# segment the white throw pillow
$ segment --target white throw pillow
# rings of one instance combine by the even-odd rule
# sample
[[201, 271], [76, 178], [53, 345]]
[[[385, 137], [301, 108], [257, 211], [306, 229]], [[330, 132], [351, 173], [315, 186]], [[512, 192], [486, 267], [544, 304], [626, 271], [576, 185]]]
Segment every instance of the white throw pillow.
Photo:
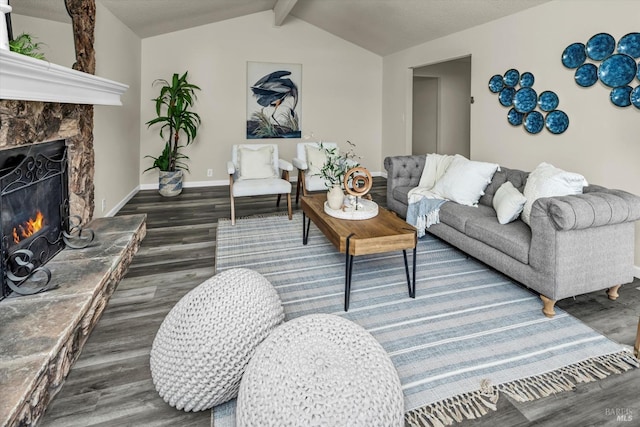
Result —
[[525, 223], [530, 224], [530, 216], [533, 203], [539, 198], [577, 194], [581, 194], [584, 186], [588, 185], [586, 179], [580, 174], [565, 171], [543, 161], [529, 175], [524, 190], [524, 196], [526, 199], [522, 214], [522, 219]]
[[274, 168], [273, 159], [273, 153], [274, 151], [272, 146], [267, 146], [256, 148], [252, 148], [241, 146], [238, 149], [238, 159], [240, 172], [239, 179], [258, 179], [277, 178], [277, 172]]
[[483, 162], [471, 161], [460, 155], [456, 155], [443, 176], [435, 184], [433, 191], [445, 198], [463, 205], [476, 206], [480, 197], [484, 194], [484, 190], [491, 181], [493, 175], [499, 168], [498, 164]]
[[325, 150], [319, 147], [311, 145], [305, 145], [306, 153], [306, 158], [308, 167], [307, 172], [308, 175], [320, 175], [320, 172], [325, 163], [326, 163], [327, 157]]
[[493, 206], [496, 211], [499, 223], [502, 224], [506, 224], [511, 222], [518, 218], [523, 209], [526, 199], [519, 190], [515, 188], [511, 182], [508, 181], [501, 185], [494, 195], [493, 200]]

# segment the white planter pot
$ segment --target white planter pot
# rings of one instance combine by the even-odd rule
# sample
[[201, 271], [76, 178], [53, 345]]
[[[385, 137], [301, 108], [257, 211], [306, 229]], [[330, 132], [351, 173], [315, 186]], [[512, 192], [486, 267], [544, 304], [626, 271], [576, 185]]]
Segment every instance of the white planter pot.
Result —
[[181, 169], [176, 171], [159, 171], [159, 192], [162, 196], [169, 197], [177, 196], [182, 192], [183, 172]]

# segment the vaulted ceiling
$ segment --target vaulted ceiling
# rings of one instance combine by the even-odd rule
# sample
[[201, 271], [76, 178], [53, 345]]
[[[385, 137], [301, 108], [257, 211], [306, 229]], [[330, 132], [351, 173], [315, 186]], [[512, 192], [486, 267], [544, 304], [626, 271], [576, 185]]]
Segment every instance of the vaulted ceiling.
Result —
[[[274, 26], [286, 25], [290, 15], [298, 18], [379, 55], [386, 55], [512, 14], [544, 3], [551, 0], [97, 0], [141, 38], [148, 37], [229, 19], [267, 10], [274, 10]], [[13, 13], [63, 22], [70, 22], [64, 6], [64, 0], [11, 0]]]

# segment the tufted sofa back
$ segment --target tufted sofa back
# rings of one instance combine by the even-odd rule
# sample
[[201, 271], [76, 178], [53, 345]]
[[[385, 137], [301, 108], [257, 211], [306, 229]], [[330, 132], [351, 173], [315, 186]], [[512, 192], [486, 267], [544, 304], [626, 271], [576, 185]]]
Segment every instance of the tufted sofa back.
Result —
[[529, 172], [525, 172], [517, 169], [511, 169], [501, 166], [499, 171], [495, 173], [490, 184], [484, 189], [485, 194], [480, 199], [478, 203], [484, 205], [492, 207], [492, 203], [493, 197], [498, 188], [507, 181], [510, 181], [516, 189], [523, 193], [526, 182]]

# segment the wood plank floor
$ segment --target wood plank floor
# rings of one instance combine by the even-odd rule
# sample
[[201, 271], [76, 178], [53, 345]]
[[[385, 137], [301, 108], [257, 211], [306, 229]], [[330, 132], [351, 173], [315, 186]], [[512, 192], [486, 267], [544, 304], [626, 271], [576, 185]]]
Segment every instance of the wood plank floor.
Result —
[[[155, 334], [166, 314], [181, 297], [214, 273], [214, 259], [218, 218], [229, 218], [228, 187], [186, 188], [181, 195], [170, 199], [163, 198], [154, 191], [140, 191], [118, 214], [147, 213], [147, 235], [125, 278], [119, 285], [60, 392], [53, 401], [39, 425], [68, 427], [79, 426], [193, 426], [206, 427], [210, 425], [209, 411], [187, 413], [173, 409], [159, 397], [152, 384], [149, 368], [149, 352]], [[614, 375], [602, 381], [578, 386], [576, 390], [525, 404], [514, 402], [501, 395], [497, 411], [477, 420], [465, 421], [457, 426], [622, 426], [640, 425], [640, 368], [621, 375]], [[621, 288], [619, 301], [609, 301], [602, 291], [562, 301], [557, 305], [615, 341], [631, 346], [634, 342], [640, 309], [640, 280]], [[286, 211], [286, 202], [276, 209], [274, 196], [237, 199], [237, 217]], [[374, 178], [373, 199], [382, 206], [386, 205], [386, 180]], [[632, 421], [622, 422], [617, 420], [617, 414], [631, 414]]]

